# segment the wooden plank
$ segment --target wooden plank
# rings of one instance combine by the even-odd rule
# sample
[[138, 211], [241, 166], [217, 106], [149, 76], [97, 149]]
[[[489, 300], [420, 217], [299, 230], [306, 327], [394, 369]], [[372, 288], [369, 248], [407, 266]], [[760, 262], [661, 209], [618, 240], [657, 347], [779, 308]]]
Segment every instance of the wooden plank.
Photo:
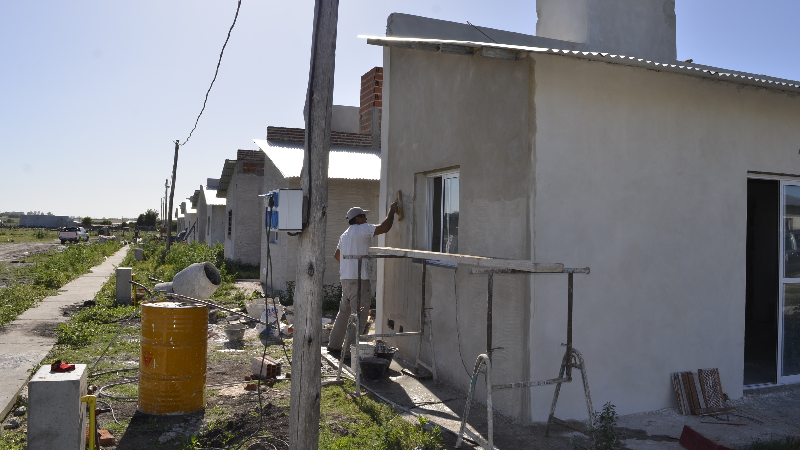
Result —
[[374, 255], [402, 256], [412, 258], [419, 258], [457, 264], [462, 264], [473, 265], [487, 268], [508, 269], [522, 270], [534, 273], [562, 273], [564, 269], [564, 265], [560, 263], [539, 263], [531, 261], [484, 257], [480, 256], [442, 253], [436, 252], [385, 247], [370, 247], [369, 254]]
[[707, 408], [721, 408], [725, 406], [724, 398], [721, 386], [721, 382], [718, 368], [714, 368], [712, 369], [698, 369], [698, 376], [703, 396]]

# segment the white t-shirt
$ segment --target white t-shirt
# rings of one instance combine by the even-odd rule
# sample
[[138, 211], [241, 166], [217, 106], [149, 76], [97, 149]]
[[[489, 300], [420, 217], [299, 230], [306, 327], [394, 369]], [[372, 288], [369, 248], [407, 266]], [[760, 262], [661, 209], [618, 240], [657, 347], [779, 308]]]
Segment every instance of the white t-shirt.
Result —
[[[350, 225], [346, 231], [341, 235], [337, 247], [340, 252], [340, 279], [345, 280], [354, 280], [358, 279], [358, 259], [345, 259], [344, 255], [364, 255], [368, 254], [368, 249], [377, 226], [370, 224], [361, 224], [359, 225]], [[369, 280], [369, 276], [367, 260], [362, 260], [362, 267], [361, 276], [362, 280]]]

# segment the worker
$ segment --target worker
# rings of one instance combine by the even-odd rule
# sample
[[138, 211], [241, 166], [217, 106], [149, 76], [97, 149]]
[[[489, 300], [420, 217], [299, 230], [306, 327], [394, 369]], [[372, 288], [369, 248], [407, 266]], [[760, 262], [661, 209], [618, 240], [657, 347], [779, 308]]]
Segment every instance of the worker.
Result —
[[348, 354], [350, 345], [355, 340], [355, 329], [351, 330], [346, 339], [348, 320], [351, 314], [359, 314], [359, 319], [362, 329], [367, 322], [371, 301], [371, 287], [367, 265], [362, 263], [361, 278], [361, 301], [358, 305], [358, 259], [343, 259], [342, 256], [351, 255], [367, 255], [372, 237], [388, 232], [392, 227], [398, 206], [395, 202], [390, 205], [388, 214], [380, 225], [369, 224], [366, 214], [370, 211], [357, 207], [352, 208], [345, 214], [350, 226], [340, 237], [334, 257], [340, 263], [340, 277], [342, 289], [342, 296], [339, 309], [331, 332], [327, 349], [329, 354], [336, 358], [340, 358], [343, 347]]

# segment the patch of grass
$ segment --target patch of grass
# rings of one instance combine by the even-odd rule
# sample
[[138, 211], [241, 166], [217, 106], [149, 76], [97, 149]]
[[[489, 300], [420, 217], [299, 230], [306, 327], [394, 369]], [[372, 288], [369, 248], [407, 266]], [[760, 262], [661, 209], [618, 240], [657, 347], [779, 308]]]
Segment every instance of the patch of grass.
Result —
[[[58, 238], [58, 231], [53, 230], [41, 229], [13, 228], [6, 228], [0, 228], [0, 244], [7, 243], [12, 241], [16, 243], [25, 242], [42, 242], [53, 241]], [[5, 218], [2, 222], [6, 223]]]
[[800, 449], [800, 436], [796, 437], [787, 436], [781, 438], [764, 441], [757, 440], [742, 449], [744, 450], [796, 450]]
[[431, 450], [442, 449], [440, 429], [435, 426], [427, 432], [428, 424], [424, 418], [419, 418], [417, 423], [411, 423], [405, 420], [388, 405], [375, 401], [367, 395], [353, 402], [346, 399], [346, 393], [354, 391], [355, 385], [347, 380], [343, 386], [331, 386], [322, 389], [322, 417], [320, 431], [319, 449], [324, 450], [366, 449], [375, 450], [403, 450], [421, 447]]
[[21, 313], [34, 306], [45, 297], [56, 294], [56, 290], [65, 284], [86, 273], [94, 266], [102, 262], [104, 255], [111, 255], [121, 247], [120, 243], [110, 241], [102, 244], [68, 246], [62, 251], [53, 250], [43, 254], [30, 256], [27, 261], [33, 264], [28, 267], [18, 268], [10, 271], [4, 268], [4, 277], [11, 277], [13, 281], [7, 282], [8, 286], [0, 291], [0, 326], [6, 325], [15, 319]]
[[16, 430], [4, 430], [0, 435], [0, 450], [22, 450], [26, 448], [27, 438], [25, 430], [18, 429]]

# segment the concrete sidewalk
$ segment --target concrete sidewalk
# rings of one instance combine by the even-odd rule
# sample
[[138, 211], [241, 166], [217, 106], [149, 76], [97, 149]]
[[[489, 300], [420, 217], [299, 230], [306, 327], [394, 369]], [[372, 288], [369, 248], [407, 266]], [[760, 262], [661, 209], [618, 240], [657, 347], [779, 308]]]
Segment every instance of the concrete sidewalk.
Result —
[[62, 287], [57, 295], [48, 297], [41, 301], [37, 307], [27, 310], [9, 325], [0, 329], [0, 384], [0, 418], [5, 417], [16, 401], [16, 396], [24, 386], [30, 375], [29, 371], [43, 359], [56, 343], [54, 328], [59, 324], [64, 323], [70, 318], [63, 313], [63, 308], [92, 299], [127, 254], [128, 247], [124, 247], [89, 272]]

